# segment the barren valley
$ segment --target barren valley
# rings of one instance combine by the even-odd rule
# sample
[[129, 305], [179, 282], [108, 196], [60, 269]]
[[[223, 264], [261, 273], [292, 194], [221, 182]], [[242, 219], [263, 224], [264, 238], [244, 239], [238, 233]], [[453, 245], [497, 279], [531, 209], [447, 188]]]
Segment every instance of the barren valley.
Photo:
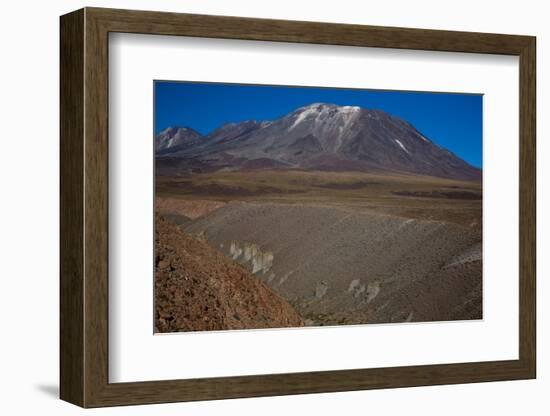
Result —
[[255, 278], [265, 283], [297, 310], [306, 325], [323, 325], [478, 319], [482, 317], [481, 240], [481, 187], [479, 182], [453, 180], [413, 175], [393, 175], [344, 172], [276, 171], [248, 171], [241, 172], [197, 174], [186, 177], [157, 177], [157, 211], [192, 238], [201, 239], [228, 259], [241, 265]]

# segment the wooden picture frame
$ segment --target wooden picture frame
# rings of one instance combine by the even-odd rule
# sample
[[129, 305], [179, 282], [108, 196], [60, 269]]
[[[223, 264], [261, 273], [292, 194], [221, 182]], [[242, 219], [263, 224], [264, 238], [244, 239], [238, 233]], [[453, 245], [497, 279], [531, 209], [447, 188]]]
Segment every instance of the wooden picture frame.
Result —
[[[61, 92], [61, 151], [60, 344], [60, 396], [64, 400], [83, 407], [93, 407], [328, 392], [536, 378], [535, 277], [535, 223], [536, 217], [535, 196], [535, 37], [306, 22], [91, 8], [86, 8], [61, 16]], [[347, 370], [127, 383], [109, 383], [108, 374], [108, 54], [108, 34], [114, 32], [339, 45], [509, 55], [519, 56], [520, 68], [520, 189], [519, 360]]]

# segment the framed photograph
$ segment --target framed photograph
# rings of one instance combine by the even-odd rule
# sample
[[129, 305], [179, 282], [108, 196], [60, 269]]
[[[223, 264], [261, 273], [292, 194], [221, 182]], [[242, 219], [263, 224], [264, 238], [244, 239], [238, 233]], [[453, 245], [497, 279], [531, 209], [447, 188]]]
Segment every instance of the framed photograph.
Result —
[[83, 407], [92, 407], [526, 379], [536, 377], [535, 290], [535, 37], [91, 8], [84, 8], [61, 17], [61, 213], [60, 398]]

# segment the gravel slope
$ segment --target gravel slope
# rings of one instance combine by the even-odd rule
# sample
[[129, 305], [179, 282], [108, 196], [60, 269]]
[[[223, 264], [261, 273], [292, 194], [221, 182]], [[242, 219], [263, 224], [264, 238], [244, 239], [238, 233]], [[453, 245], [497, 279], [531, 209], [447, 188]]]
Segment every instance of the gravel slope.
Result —
[[418, 220], [325, 206], [235, 202], [225, 206], [182, 226], [189, 232], [204, 235], [209, 244], [242, 264], [292, 304], [309, 325], [476, 319], [482, 318], [481, 235], [474, 229], [446, 222]]

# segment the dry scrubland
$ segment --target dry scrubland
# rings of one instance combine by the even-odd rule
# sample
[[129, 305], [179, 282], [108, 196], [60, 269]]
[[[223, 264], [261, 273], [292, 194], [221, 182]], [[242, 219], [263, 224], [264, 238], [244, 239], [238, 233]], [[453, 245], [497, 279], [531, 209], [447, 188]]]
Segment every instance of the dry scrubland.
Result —
[[[266, 296], [288, 304], [283, 310], [296, 311], [300, 316], [300, 322], [290, 319], [282, 324], [280, 312], [258, 314], [253, 300], [249, 310], [240, 310], [238, 316], [244, 316], [249, 324], [227, 321], [221, 327], [204, 325], [204, 319], [214, 319], [206, 311], [191, 307], [193, 313], [183, 320], [181, 302], [185, 297], [176, 290], [164, 292], [161, 317], [157, 306], [157, 324], [161, 331], [282, 326], [347, 324], [473, 319], [482, 317], [481, 238], [481, 183], [412, 175], [341, 172], [276, 171], [221, 172], [176, 177], [158, 176], [156, 186], [156, 211], [180, 231], [188, 243], [207, 244], [212, 251], [194, 250], [194, 259], [208, 270], [219, 253], [231, 265], [238, 264], [249, 280], [262, 282], [269, 290]], [[172, 283], [180, 281], [188, 271], [185, 262], [168, 272], [162, 271]], [[229, 316], [232, 306], [226, 305], [217, 313]], [[237, 285], [234, 294], [242, 290], [244, 300], [251, 294]], [[215, 273], [218, 278], [229, 278], [219, 267]], [[157, 264], [157, 305], [159, 304], [159, 268]], [[254, 319], [262, 322], [254, 326]]]

